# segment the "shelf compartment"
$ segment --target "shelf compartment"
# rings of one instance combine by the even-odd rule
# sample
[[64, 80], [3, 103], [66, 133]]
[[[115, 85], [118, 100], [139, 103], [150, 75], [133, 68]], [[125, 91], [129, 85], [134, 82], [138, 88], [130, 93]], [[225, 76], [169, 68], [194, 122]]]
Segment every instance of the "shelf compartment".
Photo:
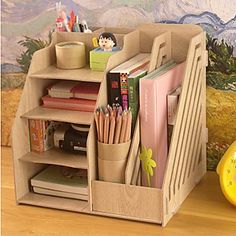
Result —
[[67, 210], [77, 212], [83, 212], [84, 209], [88, 206], [88, 202], [87, 201], [71, 199], [69, 198], [56, 197], [52, 196], [38, 194], [31, 192], [28, 193], [18, 200], [18, 203], [23, 204], [35, 205], [38, 206], [52, 208], [56, 209]]
[[71, 70], [67, 70], [59, 69], [54, 65], [52, 65], [48, 67], [35, 73], [30, 74], [30, 78], [51, 79], [71, 80], [90, 82], [97, 82], [101, 83], [104, 78], [104, 72], [96, 71], [91, 70], [88, 65], [86, 67], [78, 69]]
[[30, 152], [20, 158], [21, 161], [34, 163], [47, 164], [51, 164], [65, 166], [70, 167], [83, 169], [87, 169], [88, 167], [87, 158], [85, 155], [73, 154], [64, 152], [59, 149], [55, 148], [53, 148], [49, 150], [41, 153], [34, 152]]
[[57, 109], [45, 108], [41, 106], [40, 106], [26, 113], [21, 116], [23, 118], [33, 119], [50, 120], [62, 122], [65, 122], [79, 124], [91, 125], [92, 121], [93, 123], [93, 118], [94, 114], [91, 112], [87, 112], [68, 110]]

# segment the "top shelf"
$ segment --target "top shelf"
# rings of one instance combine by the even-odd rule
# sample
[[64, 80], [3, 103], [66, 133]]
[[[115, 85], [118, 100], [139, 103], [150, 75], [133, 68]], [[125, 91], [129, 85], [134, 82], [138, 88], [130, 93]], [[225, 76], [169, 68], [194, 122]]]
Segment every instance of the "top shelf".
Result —
[[96, 71], [91, 70], [88, 65], [85, 67], [80, 69], [68, 70], [59, 69], [54, 65], [52, 65], [48, 67], [35, 73], [30, 74], [30, 77], [34, 78], [47, 79], [52, 79], [71, 80], [81, 81], [90, 82], [102, 82], [102, 81], [104, 77], [104, 72]]

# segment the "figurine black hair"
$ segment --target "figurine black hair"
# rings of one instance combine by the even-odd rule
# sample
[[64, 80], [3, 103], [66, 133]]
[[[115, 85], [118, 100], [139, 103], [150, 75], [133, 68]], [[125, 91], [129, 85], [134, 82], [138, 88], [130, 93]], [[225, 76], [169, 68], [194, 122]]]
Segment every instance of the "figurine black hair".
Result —
[[113, 34], [109, 32], [106, 32], [102, 33], [99, 37], [99, 44], [100, 48], [104, 50], [105, 51], [112, 51], [112, 48], [117, 45], [117, 42], [115, 37], [114, 34]]

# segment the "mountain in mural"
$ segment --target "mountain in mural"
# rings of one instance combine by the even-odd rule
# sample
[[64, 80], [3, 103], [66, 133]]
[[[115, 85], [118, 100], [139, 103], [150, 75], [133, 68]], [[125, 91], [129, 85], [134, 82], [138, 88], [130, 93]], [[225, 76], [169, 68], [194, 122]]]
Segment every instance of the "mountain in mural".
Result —
[[236, 16], [227, 22], [225, 24], [217, 15], [210, 12], [203, 12], [202, 14], [196, 15], [192, 14], [188, 14], [184, 16], [177, 21], [167, 20], [161, 22], [164, 23], [169, 23], [190, 24], [197, 24], [201, 26], [211, 37], [216, 38], [219, 40], [225, 39], [223, 40], [230, 45], [232, 45], [234, 48], [233, 54], [236, 56], [236, 39], [235, 41], [236, 35]]

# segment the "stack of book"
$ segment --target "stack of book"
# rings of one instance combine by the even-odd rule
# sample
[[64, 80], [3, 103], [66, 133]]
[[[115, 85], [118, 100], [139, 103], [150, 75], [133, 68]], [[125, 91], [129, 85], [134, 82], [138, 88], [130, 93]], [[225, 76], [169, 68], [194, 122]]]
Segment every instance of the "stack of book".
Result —
[[99, 83], [71, 81], [60, 81], [53, 85], [48, 88], [48, 95], [42, 97], [43, 105], [44, 107], [49, 108], [72, 110], [91, 112], [95, 111], [95, 106], [99, 90], [100, 85]]
[[107, 83], [108, 101], [109, 105], [113, 106], [118, 104], [125, 110], [130, 108], [132, 115], [132, 132], [134, 129], [135, 123], [137, 116], [139, 108], [139, 80], [147, 74], [148, 67], [150, 62], [150, 53], [140, 53], [134, 57], [118, 66], [111, 70], [107, 75]]
[[50, 165], [34, 177], [31, 180], [31, 185], [35, 193], [44, 194], [54, 196], [70, 198], [78, 199], [83, 200], [88, 200], [88, 190], [87, 171], [85, 170], [71, 168], [62, 166]]

